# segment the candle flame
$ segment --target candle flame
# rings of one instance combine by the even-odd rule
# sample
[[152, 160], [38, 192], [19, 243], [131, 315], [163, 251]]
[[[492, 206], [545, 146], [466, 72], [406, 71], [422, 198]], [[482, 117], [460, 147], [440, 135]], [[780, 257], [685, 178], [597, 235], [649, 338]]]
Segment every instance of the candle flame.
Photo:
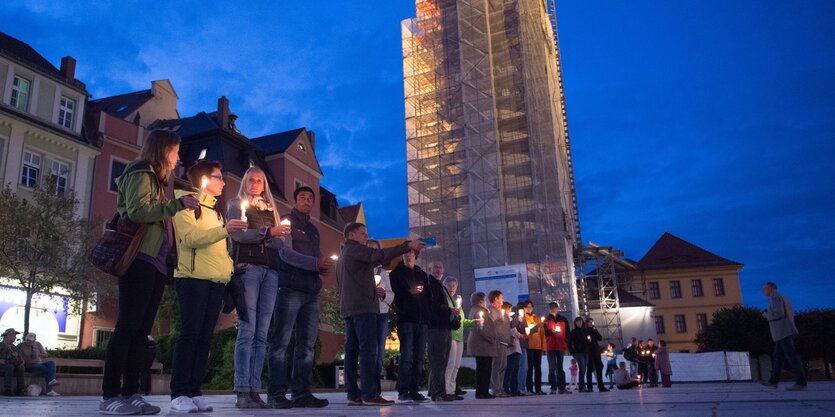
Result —
[[284, 219], [280, 221], [280, 225], [285, 226], [289, 226], [291, 225], [291, 221], [288, 219]]
[[335, 261], [339, 259], [338, 255], [335, 254], [330, 256], [330, 259]]

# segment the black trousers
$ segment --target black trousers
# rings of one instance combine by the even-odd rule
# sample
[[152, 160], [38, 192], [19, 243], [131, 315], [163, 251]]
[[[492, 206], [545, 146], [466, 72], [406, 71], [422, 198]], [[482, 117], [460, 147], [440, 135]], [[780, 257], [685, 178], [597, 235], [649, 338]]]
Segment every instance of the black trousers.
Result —
[[430, 369], [429, 390], [428, 390], [430, 397], [442, 396], [446, 394], [445, 385], [445, 374], [449, 356], [451, 340], [451, 331], [448, 329], [436, 329], [430, 328], [428, 332], [428, 357]]
[[202, 395], [200, 388], [205, 376], [212, 336], [221, 309], [225, 285], [203, 279], [187, 278], [176, 278], [175, 282], [181, 318], [181, 325], [180, 334], [174, 351], [172, 377], [170, 384], [171, 395], [172, 399], [182, 396], [193, 397]]
[[542, 376], [541, 363], [542, 351], [537, 349], [527, 349], [527, 362], [526, 385], [527, 391], [532, 392], [540, 392], [542, 387]]
[[492, 367], [493, 357], [488, 357], [476, 356], [476, 395], [481, 396], [488, 395], [491, 381]]
[[135, 260], [124, 276], [120, 277], [118, 284], [119, 294], [118, 317], [114, 331], [109, 341], [105, 358], [105, 366], [102, 384], [103, 398], [109, 398], [121, 395], [128, 396], [138, 393], [140, 372], [147, 343], [147, 338], [153, 325], [163, 292], [165, 276], [149, 263], [139, 260]]
[[596, 376], [598, 389], [602, 389], [605, 388], [603, 377], [603, 365], [600, 353], [594, 352], [589, 353], [589, 358], [586, 373], [587, 384], [586, 386], [588, 390], [592, 390], [592, 374], [594, 373]]

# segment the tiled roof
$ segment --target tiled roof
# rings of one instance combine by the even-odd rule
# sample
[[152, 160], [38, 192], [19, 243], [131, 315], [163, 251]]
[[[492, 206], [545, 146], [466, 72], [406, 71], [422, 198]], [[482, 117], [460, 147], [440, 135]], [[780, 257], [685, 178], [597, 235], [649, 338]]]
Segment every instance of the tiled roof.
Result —
[[352, 205], [338, 208], [340, 214], [342, 218], [346, 223], [353, 222], [357, 221], [357, 217], [359, 213], [360, 207], [360, 203]]
[[276, 154], [285, 152], [292, 144], [307, 128], [302, 127], [297, 129], [251, 139], [253, 143], [264, 151], [268, 155]]
[[671, 234], [666, 231], [638, 263], [639, 268], [646, 270], [689, 268], [727, 266], [742, 266], [742, 264], [719, 256]]
[[[22, 62], [53, 77], [66, 82], [62, 73], [44, 57], [28, 44], [0, 31], [0, 53]], [[80, 80], [71, 80], [69, 84], [86, 91], [86, 87]]]
[[122, 118], [135, 111], [153, 97], [153, 92], [149, 89], [138, 91], [89, 101], [91, 110], [100, 110], [106, 113]]

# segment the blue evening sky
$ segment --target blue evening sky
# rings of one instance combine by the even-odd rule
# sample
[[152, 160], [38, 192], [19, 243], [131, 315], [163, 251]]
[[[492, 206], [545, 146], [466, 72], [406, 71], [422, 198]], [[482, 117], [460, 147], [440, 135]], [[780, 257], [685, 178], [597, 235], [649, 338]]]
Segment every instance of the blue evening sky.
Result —
[[[562, 56], [583, 239], [619, 248], [638, 260], [665, 230], [720, 255], [746, 264], [741, 276], [745, 305], [764, 306], [759, 290], [763, 280], [776, 280], [798, 309], [835, 306], [835, 221], [835, 69], [835, 2], [827, 0], [663, 1], [574, 1], [558, 1]], [[317, 152], [325, 174], [323, 184], [339, 196], [342, 204], [364, 201], [371, 232], [376, 237], [395, 237], [407, 234], [403, 92], [399, 22], [415, 14], [411, 0], [350, 1], [168, 2], [134, 1], [113, 2], [9, 1], [0, 4], [0, 30], [25, 41], [56, 65], [65, 54], [78, 59], [77, 75], [96, 98], [148, 88], [153, 79], [170, 79], [180, 98], [181, 116], [214, 110], [218, 96], [227, 95], [242, 131], [252, 137], [305, 126], [317, 132]]]

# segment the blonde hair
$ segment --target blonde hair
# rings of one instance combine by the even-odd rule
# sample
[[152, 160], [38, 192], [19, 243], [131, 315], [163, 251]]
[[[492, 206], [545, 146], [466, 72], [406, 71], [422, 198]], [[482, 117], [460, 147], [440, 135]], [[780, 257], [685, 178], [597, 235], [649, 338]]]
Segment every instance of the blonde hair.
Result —
[[163, 130], [153, 130], [149, 135], [144, 144], [140, 152], [139, 159], [145, 161], [150, 165], [157, 176], [160, 183], [167, 185], [170, 176], [173, 170], [168, 164], [168, 153], [172, 147], [179, 145], [181, 143], [181, 139], [175, 132]]
[[237, 195], [238, 199], [247, 199], [250, 197], [247, 190], [248, 179], [254, 175], [259, 175], [263, 178], [264, 187], [260, 196], [265, 199], [269, 205], [273, 207], [273, 213], [275, 225], [279, 225], [280, 220], [279, 218], [278, 209], [271, 193], [265, 172], [258, 167], [254, 166], [248, 169], [243, 176], [240, 188]]

